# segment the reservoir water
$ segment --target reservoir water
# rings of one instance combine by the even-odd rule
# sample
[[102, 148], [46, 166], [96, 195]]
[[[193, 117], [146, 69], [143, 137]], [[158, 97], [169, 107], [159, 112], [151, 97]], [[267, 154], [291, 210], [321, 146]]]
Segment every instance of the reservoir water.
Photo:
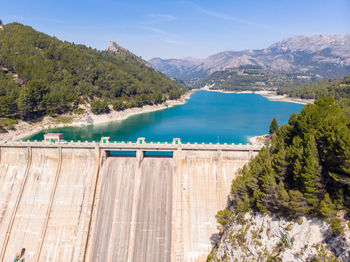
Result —
[[183, 142], [228, 143], [247, 143], [249, 137], [260, 135], [268, 133], [270, 123], [275, 115], [279, 124], [286, 124], [291, 113], [299, 113], [304, 105], [294, 103], [271, 101], [261, 95], [253, 94], [231, 94], [215, 92], [200, 91], [196, 91], [185, 104], [158, 111], [131, 116], [125, 120], [111, 122], [104, 124], [84, 126], [85, 127], [68, 127], [52, 129], [43, 131], [32, 136], [29, 140], [42, 140], [45, 133], [50, 132], [59, 132], [64, 133], [64, 140], [99, 141], [102, 136], [109, 136], [112, 141], [135, 141], [139, 137], [145, 137], [148, 142], [152, 141], [159, 142], [171, 141], [175, 137], [180, 137]]

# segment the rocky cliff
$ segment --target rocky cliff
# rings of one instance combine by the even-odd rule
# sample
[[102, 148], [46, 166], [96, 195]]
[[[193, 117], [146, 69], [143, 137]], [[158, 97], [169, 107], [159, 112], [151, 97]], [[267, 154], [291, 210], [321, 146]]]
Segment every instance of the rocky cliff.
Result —
[[226, 230], [216, 247], [209, 256], [209, 261], [337, 261], [336, 257], [342, 261], [350, 261], [350, 228], [346, 226], [343, 236], [334, 237], [330, 225], [320, 219], [314, 218], [313, 219], [301, 218], [296, 221], [289, 221], [283, 218], [272, 217], [267, 215], [246, 213], [241, 224], [236, 222]]
[[152, 67], [151, 64], [139, 57], [134, 54], [127, 49], [122, 47], [113, 41], [110, 41], [109, 45], [107, 46], [106, 51], [117, 56], [118, 57], [126, 61], [139, 65], [144, 65], [148, 67]]

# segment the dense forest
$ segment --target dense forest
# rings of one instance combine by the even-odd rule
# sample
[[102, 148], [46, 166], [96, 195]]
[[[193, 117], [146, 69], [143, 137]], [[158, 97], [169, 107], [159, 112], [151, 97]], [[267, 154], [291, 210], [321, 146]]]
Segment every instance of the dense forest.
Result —
[[[132, 107], [139, 107], [143, 105], [161, 103], [167, 99], [177, 99], [185, 92], [185, 88], [180, 84], [170, 79], [161, 73], [147, 66], [140, 64], [131, 63], [105, 51], [100, 51], [81, 45], [61, 41], [55, 38], [18, 23], [12, 23], [3, 26], [0, 30], [0, 118], [13, 119], [19, 118], [27, 120], [46, 115], [56, 115], [77, 110], [80, 105], [90, 105], [92, 112], [96, 114], [108, 112], [112, 106], [116, 110], [121, 110]], [[83, 110], [84, 106], [79, 111]]]
[[286, 88], [280, 88], [277, 93], [280, 95], [288, 95], [289, 97], [293, 97], [305, 99], [317, 99], [321, 97], [326, 97], [331, 96], [337, 99], [344, 98], [350, 98], [350, 76], [347, 76], [342, 79], [331, 79], [314, 82], [309, 83], [298, 86], [294, 86]]
[[217, 71], [211, 74], [193, 85], [194, 88], [199, 88], [203, 87], [207, 85], [212, 86], [212, 89], [220, 89], [228, 91], [247, 91], [245, 90], [254, 91], [259, 90], [267, 88], [286, 87], [293, 86], [304, 83], [307, 81], [311, 81], [313, 79], [308, 79], [300, 78], [297, 74], [289, 73], [279, 73], [267, 70], [257, 65], [248, 65], [235, 68], [228, 69], [221, 71]]
[[240, 175], [233, 182], [230, 195], [229, 207], [217, 213], [217, 219], [224, 231], [232, 222], [241, 219], [243, 214], [251, 210], [294, 219], [300, 216], [315, 216], [322, 217], [332, 225], [332, 230], [337, 234], [342, 234], [343, 229], [337, 216], [337, 211], [344, 210], [350, 215], [350, 99], [342, 99], [338, 101], [331, 97], [317, 99], [314, 104], [309, 104], [298, 114], [292, 114], [287, 125], [276, 128], [276, 123], [272, 122], [270, 129], [272, 138], [269, 145], [264, 147], [254, 159], [241, 170]]

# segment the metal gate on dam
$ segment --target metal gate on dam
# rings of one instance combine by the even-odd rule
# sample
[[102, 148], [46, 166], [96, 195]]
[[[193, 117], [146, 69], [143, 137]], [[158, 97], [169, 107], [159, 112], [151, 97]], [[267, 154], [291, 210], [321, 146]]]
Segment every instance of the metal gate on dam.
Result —
[[211, 239], [218, 233], [215, 216], [218, 211], [225, 208], [231, 183], [240, 168], [261, 150], [261, 146], [225, 144], [183, 144], [179, 138], [170, 143], [147, 143], [142, 137], [136, 142], [109, 142], [108, 138], [103, 138], [100, 143], [92, 142], [72, 142], [64, 144], [48, 142], [0, 142], [0, 261], [13, 261], [16, 254], [24, 251], [24, 261], [204, 261], [212, 247]]

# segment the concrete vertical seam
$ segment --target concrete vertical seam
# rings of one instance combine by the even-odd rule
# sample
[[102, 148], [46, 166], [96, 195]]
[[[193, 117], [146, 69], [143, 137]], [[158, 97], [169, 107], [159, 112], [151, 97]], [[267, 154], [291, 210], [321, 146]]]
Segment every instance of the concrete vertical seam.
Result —
[[143, 159], [143, 151], [139, 150], [138, 150], [136, 154], [137, 154], [136, 160], [137, 162], [137, 168], [135, 171], [135, 180], [133, 196], [133, 203], [131, 217], [130, 235], [129, 240], [128, 257], [128, 261], [134, 261], [134, 250], [136, 231], [136, 224], [138, 209], [138, 203], [141, 184], [141, 166]]
[[97, 189], [99, 178], [101, 176], [99, 176], [102, 165], [102, 159], [100, 149], [98, 143], [95, 148], [96, 152], [97, 150], [96, 163], [96, 168], [95, 177], [96, 177], [94, 185], [93, 199], [92, 202], [89, 222], [87, 236], [85, 248], [84, 252], [83, 261], [87, 261], [88, 255], [88, 251], [92, 236], [92, 226], [96, 202], [95, 204], [96, 199]]
[[3, 261], [5, 256], [6, 250], [10, 236], [14, 222], [16, 213], [17, 213], [18, 207], [22, 197], [24, 188], [26, 183], [32, 160], [32, 152], [31, 147], [27, 147], [27, 162], [26, 169], [24, 175], [24, 179], [21, 185], [20, 191], [18, 195], [16, 200], [14, 209], [11, 215], [10, 222], [7, 230], [5, 239], [2, 248], [1, 252], [0, 261]]
[[36, 253], [35, 258], [35, 262], [39, 261], [46, 233], [48, 224], [50, 219], [50, 216], [56, 192], [58, 182], [60, 173], [61, 173], [62, 159], [62, 148], [60, 147], [58, 147], [58, 154], [59, 158], [55, 178], [53, 189], [50, 196], [49, 206], [48, 207], [44, 224], [43, 229], [41, 236], [40, 243], [38, 250]]

